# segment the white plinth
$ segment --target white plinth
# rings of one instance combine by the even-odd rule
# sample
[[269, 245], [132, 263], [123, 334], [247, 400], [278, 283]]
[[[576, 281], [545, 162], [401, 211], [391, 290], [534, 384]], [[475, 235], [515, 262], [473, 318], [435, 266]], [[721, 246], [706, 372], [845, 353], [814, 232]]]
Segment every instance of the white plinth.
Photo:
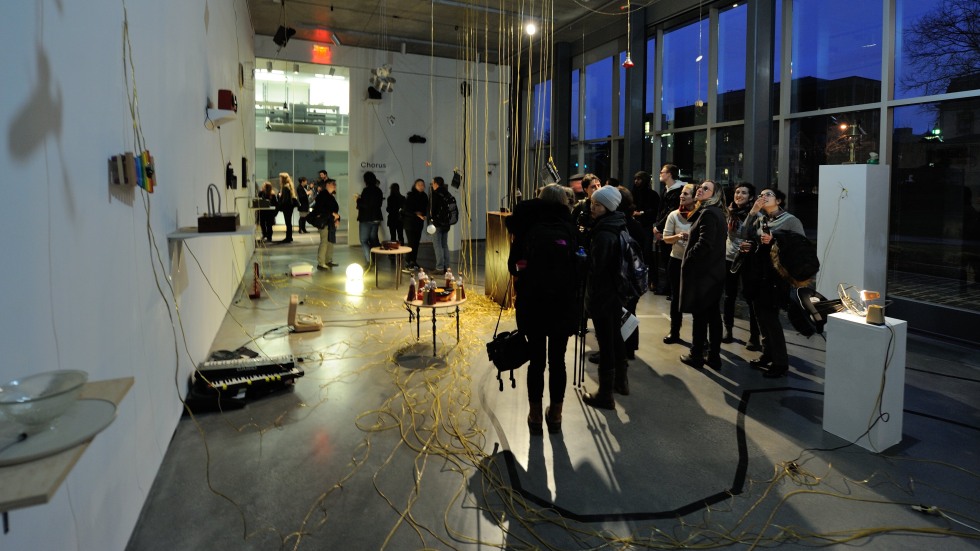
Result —
[[845, 282], [860, 290], [874, 290], [885, 296], [888, 236], [890, 169], [889, 165], [822, 165], [819, 169], [818, 229], [817, 250], [821, 264], [816, 286], [817, 291], [829, 299], [836, 299], [838, 283]]
[[[849, 313], [830, 314], [826, 328], [827, 335], [826, 372], [823, 417], [823, 429], [850, 442], [854, 442], [872, 452], [880, 452], [900, 442], [902, 438], [907, 325], [905, 321], [886, 317], [886, 326], [868, 325], [863, 318]], [[886, 417], [878, 419], [880, 410]]]

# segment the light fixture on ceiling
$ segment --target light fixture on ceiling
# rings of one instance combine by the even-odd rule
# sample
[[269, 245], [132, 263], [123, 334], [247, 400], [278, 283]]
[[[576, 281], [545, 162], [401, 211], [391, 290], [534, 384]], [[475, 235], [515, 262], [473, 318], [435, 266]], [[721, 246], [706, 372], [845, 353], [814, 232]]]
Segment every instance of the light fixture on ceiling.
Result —
[[294, 63], [293, 66], [293, 72], [294, 74], [298, 74], [299, 72], [299, 65], [298, 63]]
[[530, 22], [525, 25], [525, 31], [527, 35], [532, 36], [536, 34], [537, 32], [537, 26], [534, 22]]

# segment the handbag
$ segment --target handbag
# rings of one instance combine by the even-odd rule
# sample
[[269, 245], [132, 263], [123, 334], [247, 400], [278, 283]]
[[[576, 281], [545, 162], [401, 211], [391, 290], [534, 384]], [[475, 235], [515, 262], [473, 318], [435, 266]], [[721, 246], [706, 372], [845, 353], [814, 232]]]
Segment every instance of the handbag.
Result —
[[322, 229], [327, 226], [329, 214], [321, 211], [310, 211], [306, 216], [306, 223], [309, 224], [318, 229]]
[[[520, 367], [529, 361], [530, 351], [526, 336], [518, 330], [498, 333], [500, 319], [503, 309], [502, 304], [494, 334], [493, 340], [486, 344], [489, 359], [497, 369], [497, 378], [499, 385], [499, 390], [503, 392], [503, 380], [500, 372], [510, 371], [510, 379], [512, 388], [516, 388], [516, 381], [514, 377], [513, 370]], [[504, 304], [508, 303], [505, 296]]]

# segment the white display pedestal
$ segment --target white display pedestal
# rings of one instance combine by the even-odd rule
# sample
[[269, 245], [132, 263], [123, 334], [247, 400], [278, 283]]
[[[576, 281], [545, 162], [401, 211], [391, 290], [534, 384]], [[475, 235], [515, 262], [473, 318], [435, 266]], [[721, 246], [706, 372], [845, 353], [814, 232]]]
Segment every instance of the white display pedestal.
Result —
[[816, 282], [816, 290], [830, 300], [838, 297], [837, 288], [839, 283], [847, 283], [859, 290], [873, 290], [885, 297], [888, 237], [890, 170], [889, 165], [822, 165], [819, 170], [818, 230], [817, 251], [821, 265]]
[[[868, 325], [863, 318], [849, 313], [837, 313], [829, 316], [826, 328], [827, 335], [826, 370], [823, 416], [823, 429], [850, 442], [854, 442], [872, 452], [880, 452], [900, 442], [902, 437], [905, 374], [907, 325], [905, 321], [886, 317], [884, 326]], [[880, 410], [888, 419], [881, 419], [868, 431], [879, 415], [879, 393], [880, 397]], [[884, 386], [881, 378], [884, 370]]]

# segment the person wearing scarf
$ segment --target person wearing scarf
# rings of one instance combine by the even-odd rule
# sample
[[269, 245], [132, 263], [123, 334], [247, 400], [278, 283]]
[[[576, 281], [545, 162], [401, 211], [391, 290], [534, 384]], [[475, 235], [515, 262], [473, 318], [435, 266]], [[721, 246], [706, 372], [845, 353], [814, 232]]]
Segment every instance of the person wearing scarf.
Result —
[[[691, 225], [687, 218], [694, 206], [694, 200], [695, 188], [694, 184], [684, 184], [679, 194], [679, 207], [667, 215], [661, 240], [666, 244], [671, 246], [667, 267], [668, 283], [671, 289], [680, 289], [680, 282], [681, 266], [688, 240]], [[682, 325], [682, 315], [680, 309], [680, 298], [679, 293], [672, 293], [670, 304], [670, 331], [663, 339], [664, 344], [672, 344], [680, 341], [679, 333]]]
[[[689, 354], [681, 357], [682, 363], [698, 369], [706, 364], [716, 370], [721, 368], [720, 352], [722, 325], [719, 307], [725, 284], [726, 265], [727, 211], [722, 193], [715, 182], [706, 179], [698, 186], [695, 196], [697, 204], [689, 218], [691, 225], [689, 241], [681, 267], [680, 311], [693, 314], [692, 331], [692, 342]], [[708, 350], [704, 351], [707, 340]]]

